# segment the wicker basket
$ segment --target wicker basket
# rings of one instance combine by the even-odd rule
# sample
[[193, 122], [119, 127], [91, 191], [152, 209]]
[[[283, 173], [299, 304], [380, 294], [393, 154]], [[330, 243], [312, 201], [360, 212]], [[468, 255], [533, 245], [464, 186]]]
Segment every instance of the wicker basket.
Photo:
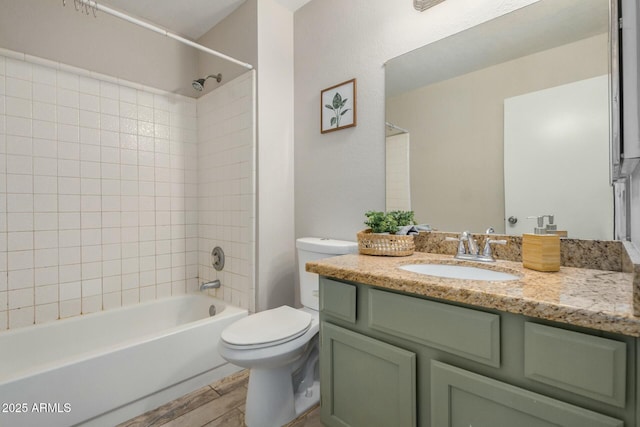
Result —
[[371, 232], [371, 229], [366, 229], [357, 234], [359, 253], [366, 255], [393, 256], [408, 256], [413, 254], [415, 249], [414, 238], [412, 235], [378, 234]]

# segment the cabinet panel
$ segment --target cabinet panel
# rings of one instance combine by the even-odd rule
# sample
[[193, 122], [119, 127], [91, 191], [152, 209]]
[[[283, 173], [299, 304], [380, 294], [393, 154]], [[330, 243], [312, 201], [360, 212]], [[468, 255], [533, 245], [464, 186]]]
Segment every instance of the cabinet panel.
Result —
[[511, 427], [515, 426], [542, 427], [560, 426], [567, 427], [621, 427], [625, 424], [619, 420], [575, 406], [448, 365], [435, 361], [431, 361], [431, 425], [441, 427]]
[[495, 367], [500, 367], [500, 317], [494, 314], [435, 302], [393, 293], [371, 289], [369, 293], [369, 326], [373, 329], [420, 343]]
[[325, 322], [321, 326], [321, 421], [328, 426], [407, 427], [416, 425], [415, 354], [399, 348]]
[[322, 277], [320, 287], [320, 310], [326, 314], [351, 323], [356, 323], [356, 286], [331, 280]]
[[528, 378], [616, 406], [624, 408], [625, 404], [626, 374], [626, 343], [534, 323], [526, 322], [524, 327], [525, 335], [524, 373]]

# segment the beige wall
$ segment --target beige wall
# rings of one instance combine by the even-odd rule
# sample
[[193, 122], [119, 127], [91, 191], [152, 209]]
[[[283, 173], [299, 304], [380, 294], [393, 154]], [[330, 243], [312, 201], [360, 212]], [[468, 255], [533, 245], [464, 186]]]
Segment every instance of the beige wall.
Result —
[[285, 304], [292, 305], [294, 301], [296, 271], [295, 264], [294, 203], [294, 132], [293, 41], [293, 13], [274, 0], [258, 0], [258, 71], [257, 76], [258, 142], [257, 157], [258, 179], [258, 212], [257, 231], [258, 257], [257, 284], [258, 290], [257, 309], [261, 310]]
[[[514, 60], [409, 92], [387, 100], [387, 120], [411, 131], [411, 158], [412, 206], [416, 213], [416, 219], [442, 230], [458, 230], [469, 229], [475, 232], [482, 232], [491, 225], [499, 232], [504, 232], [503, 108], [503, 100], [507, 98], [608, 73], [608, 36], [604, 34], [574, 43]], [[540, 153], [541, 157], [553, 153]]]
[[72, 0], [64, 8], [61, 1], [25, 0], [0, 0], [0, 47], [55, 61], [171, 92], [193, 96], [191, 82], [197, 74], [197, 55], [195, 50], [168, 38], [101, 12], [95, 18], [75, 11]]
[[[247, 0], [231, 14], [197, 40], [198, 43], [252, 65], [257, 68], [258, 57], [257, 16], [258, 11], [257, 0]], [[198, 78], [213, 74], [221, 73], [223, 77], [221, 84], [232, 80], [248, 71], [246, 68], [215, 56], [202, 52], [198, 52], [198, 63], [197, 72]], [[191, 96], [198, 96], [208, 93], [220, 85], [209, 78], [203, 92]]]
[[[322, 236], [352, 240], [356, 240], [356, 232], [364, 228], [364, 211], [385, 209], [385, 132], [384, 63], [392, 58], [423, 45], [445, 37], [532, 3], [532, 0], [501, 2], [490, 0], [468, 0], [446, 1], [422, 13], [416, 11], [410, 1], [403, 2], [384, 0], [314, 0], [297, 11], [294, 16], [295, 100], [295, 208], [296, 236]], [[319, 98], [321, 90], [355, 77], [358, 85], [358, 115], [356, 127], [321, 135], [319, 128], [320, 108]]]

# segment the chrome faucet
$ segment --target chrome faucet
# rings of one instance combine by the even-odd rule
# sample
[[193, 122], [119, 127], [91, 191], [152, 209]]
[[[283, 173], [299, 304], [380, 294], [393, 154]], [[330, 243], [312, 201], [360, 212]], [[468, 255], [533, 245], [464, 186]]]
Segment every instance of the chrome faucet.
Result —
[[497, 244], [504, 245], [508, 242], [505, 240], [495, 240], [488, 237], [491, 233], [488, 228], [482, 255], [479, 252], [479, 248], [477, 243], [470, 231], [463, 231], [458, 238], [448, 237], [445, 238], [446, 241], [454, 241], [458, 242], [458, 250], [454, 257], [457, 259], [477, 261], [488, 262], [495, 262], [491, 249], [491, 244]]
[[216, 289], [221, 287], [221, 283], [219, 279], [215, 279], [215, 280], [207, 282], [202, 283], [200, 287], [200, 291], [204, 291], [208, 289]]

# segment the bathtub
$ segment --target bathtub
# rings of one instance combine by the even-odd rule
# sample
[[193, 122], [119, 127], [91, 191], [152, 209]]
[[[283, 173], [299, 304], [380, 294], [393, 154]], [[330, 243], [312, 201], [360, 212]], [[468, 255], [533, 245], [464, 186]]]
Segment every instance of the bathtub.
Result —
[[[0, 333], [0, 426], [68, 426], [78, 424], [93, 426], [115, 425], [206, 385], [240, 369], [223, 361], [216, 348], [222, 330], [231, 323], [247, 315], [247, 311], [230, 305], [209, 296], [195, 294], [167, 298], [130, 306]], [[211, 304], [216, 306], [216, 314], [210, 318], [209, 311]]]

